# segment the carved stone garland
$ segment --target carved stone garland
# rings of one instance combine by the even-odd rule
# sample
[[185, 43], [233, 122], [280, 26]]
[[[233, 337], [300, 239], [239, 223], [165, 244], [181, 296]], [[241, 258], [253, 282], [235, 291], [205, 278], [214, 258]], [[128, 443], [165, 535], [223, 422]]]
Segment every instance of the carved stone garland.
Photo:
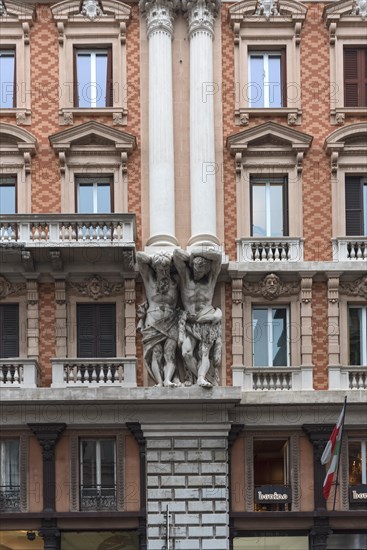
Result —
[[100, 275], [95, 275], [81, 283], [77, 283], [69, 282], [68, 285], [69, 288], [82, 296], [86, 296], [94, 300], [104, 298], [115, 295], [119, 293], [123, 290], [123, 283], [111, 283], [99, 276]]
[[340, 292], [349, 296], [359, 296], [367, 300], [367, 275], [364, 275], [355, 281], [351, 282], [340, 282]]

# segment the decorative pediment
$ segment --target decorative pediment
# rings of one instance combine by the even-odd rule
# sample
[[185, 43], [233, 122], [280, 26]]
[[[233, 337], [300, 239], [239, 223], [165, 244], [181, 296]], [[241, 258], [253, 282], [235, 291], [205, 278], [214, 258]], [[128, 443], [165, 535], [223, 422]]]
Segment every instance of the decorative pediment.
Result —
[[11, 283], [8, 279], [1, 275], [0, 276], [0, 299], [3, 299], [8, 297], [9, 296], [15, 296], [24, 293], [26, 290], [26, 283]]
[[347, 22], [352, 23], [358, 18], [365, 17], [367, 13], [367, 4], [365, 0], [340, 0], [340, 1], [331, 3], [324, 8], [323, 14], [323, 18], [328, 27], [333, 22]]
[[129, 21], [131, 14], [131, 10], [130, 6], [116, 0], [66, 0], [53, 5], [51, 8], [54, 20], [58, 22], [69, 23], [83, 23], [90, 24], [90, 21], [99, 22], [110, 22], [111, 20], [120, 21]]
[[302, 23], [306, 17], [307, 9], [304, 4], [295, 0], [244, 0], [231, 6], [229, 10], [229, 19], [232, 25], [258, 24], [262, 21], [266, 22], [269, 21], [276, 23], [294, 23], [298, 22]]
[[272, 273], [266, 275], [262, 281], [258, 282], [244, 282], [243, 286], [245, 293], [251, 296], [260, 296], [267, 300], [271, 301], [279, 297], [288, 296], [299, 294], [301, 288], [299, 282], [282, 282], [276, 274]]
[[331, 156], [332, 173], [337, 173], [339, 158], [340, 154], [351, 156], [360, 156], [365, 159], [365, 164], [367, 164], [367, 122], [357, 123], [342, 127], [332, 133], [325, 139], [324, 148]]
[[23, 2], [21, 3], [16, 2], [7, 0], [0, 0], [0, 17], [5, 19], [0, 23], [5, 24], [13, 22], [32, 22], [34, 17], [34, 6], [30, 6]]
[[0, 123], [0, 159], [10, 155], [22, 155], [24, 160], [24, 164], [28, 172], [30, 169], [30, 162], [31, 158], [35, 153], [37, 149], [37, 140], [31, 133], [17, 126], [6, 123]]
[[227, 146], [231, 153], [235, 154], [239, 152], [244, 153], [250, 148], [256, 147], [256, 143], [261, 143], [261, 147], [276, 151], [285, 147], [296, 152], [302, 152], [308, 149], [312, 141], [312, 136], [273, 122], [267, 122], [228, 137], [227, 142]]

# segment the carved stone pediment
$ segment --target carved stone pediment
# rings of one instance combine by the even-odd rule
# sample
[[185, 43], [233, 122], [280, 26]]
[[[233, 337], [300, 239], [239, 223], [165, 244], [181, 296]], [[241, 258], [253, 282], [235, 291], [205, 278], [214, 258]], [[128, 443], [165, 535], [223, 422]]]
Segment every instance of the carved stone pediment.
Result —
[[11, 283], [8, 279], [1, 275], [0, 276], [0, 299], [4, 299], [10, 295], [18, 295], [24, 293], [26, 290], [26, 283]]
[[34, 16], [34, 6], [30, 6], [23, 2], [17, 2], [13, 0], [0, 0], [0, 16], [5, 18], [9, 21], [3, 21], [7, 23], [12, 21], [25, 22], [32, 23]]
[[73, 291], [82, 296], [86, 296], [94, 300], [104, 298], [115, 295], [123, 291], [123, 283], [110, 283], [105, 279], [98, 275], [95, 275], [90, 278], [80, 283], [70, 282], [68, 284], [68, 288]]
[[272, 273], [266, 275], [260, 283], [244, 282], [243, 286], [245, 293], [251, 296], [260, 296], [270, 301], [280, 297], [299, 294], [300, 290], [300, 286], [299, 282], [282, 282], [276, 274]]
[[357, 296], [362, 298], [367, 299], [367, 275], [364, 275], [355, 281], [351, 282], [341, 282], [339, 287], [340, 293], [346, 294], [348, 296]]

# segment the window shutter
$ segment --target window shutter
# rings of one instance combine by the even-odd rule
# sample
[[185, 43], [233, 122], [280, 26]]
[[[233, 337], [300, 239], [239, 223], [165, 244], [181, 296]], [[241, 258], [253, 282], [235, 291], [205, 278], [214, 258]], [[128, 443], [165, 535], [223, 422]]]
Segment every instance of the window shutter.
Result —
[[77, 62], [77, 49], [75, 46], [73, 49], [73, 85], [74, 105], [75, 107], [79, 107], [78, 86]]
[[0, 306], [0, 358], [15, 357], [19, 357], [19, 308], [18, 304], [5, 304]]
[[90, 358], [95, 357], [116, 357], [116, 309], [115, 304], [78, 304], [77, 309], [77, 330], [78, 334], [77, 341], [77, 351], [78, 357]]
[[359, 53], [357, 48], [345, 48], [344, 51], [344, 103], [346, 107], [357, 107], [359, 104], [359, 69], [359, 58], [358, 53]]
[[116, 357], [116, 311], [115, 304], [102, 304], [98, 306], [98, 345], [99, 347], [97, 357]]
[[282, 107], [287, 107], [287, 81], [286, 74], [287, 76], [286, 65], [286, 50], [284, 47], [281, 52], [281, 75], [282, 97]]
[[362, 101], [361, 106], [367, 107], [367, 48], [362, 49], [362, 63], [363, 71], [362, 92]]
[[96, 328], [95, 315], [95, 304], [77, 304], [77, 353], [78, 357], [97, 357], [97, 349], [96, 340], [98, 336]]
[[361, 178], [358, 176], [347, 176], [345, 182], [345, 193], [346, 215], [346, 236], [356, 236], [363, 235], [363, 222], [362, 199], [362, 191]]
[[106, 97], [106, 107], [113, 107], [113, 87], [112, 54], [112, 48], [108, 48], [107, 59], [107, 76]]
[[288, 190], [288, 180], [287, 176], [284, 177], [283, 190], [283, 236], [288, 236], [289, 234], [289, 211]]

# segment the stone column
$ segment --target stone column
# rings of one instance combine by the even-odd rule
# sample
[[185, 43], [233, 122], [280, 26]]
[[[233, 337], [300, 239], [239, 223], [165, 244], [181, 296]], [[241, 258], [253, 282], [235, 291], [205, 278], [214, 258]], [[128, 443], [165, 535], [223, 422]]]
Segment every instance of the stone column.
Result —
[[313, 445], [313, 457], [314, 479], [314, 504], [315, 510], [326, 510], [326, 503], [322, 493], [324, 480], [326, 473], [326, 468], [321, 463], [321, 457], [334, 426], [330, 424], [305, 424], [301, 427]]
[[184, 0], [183, 4], [187, 11], [188, 23], [188, 32], [190, 43], [190, 184], [191, 206], [191, 236], [188, 245], [202, 245], [219, 244], [216, 234], [216, 180], [214, 119], [213, 74], [213, 53], [214, 21], [218, 11], [220, 0]]
[[149, 190], [150, 212], [150, 237], [146, 245], [159, 246], [174, 246], [178, 244], [175, 236], [175, 198], [174, 165], [173, 112], [172, 69], [172, 46], [175, 0], [140, 0], [140, 7], [147, 20], [147, 35], [149, 43]]

